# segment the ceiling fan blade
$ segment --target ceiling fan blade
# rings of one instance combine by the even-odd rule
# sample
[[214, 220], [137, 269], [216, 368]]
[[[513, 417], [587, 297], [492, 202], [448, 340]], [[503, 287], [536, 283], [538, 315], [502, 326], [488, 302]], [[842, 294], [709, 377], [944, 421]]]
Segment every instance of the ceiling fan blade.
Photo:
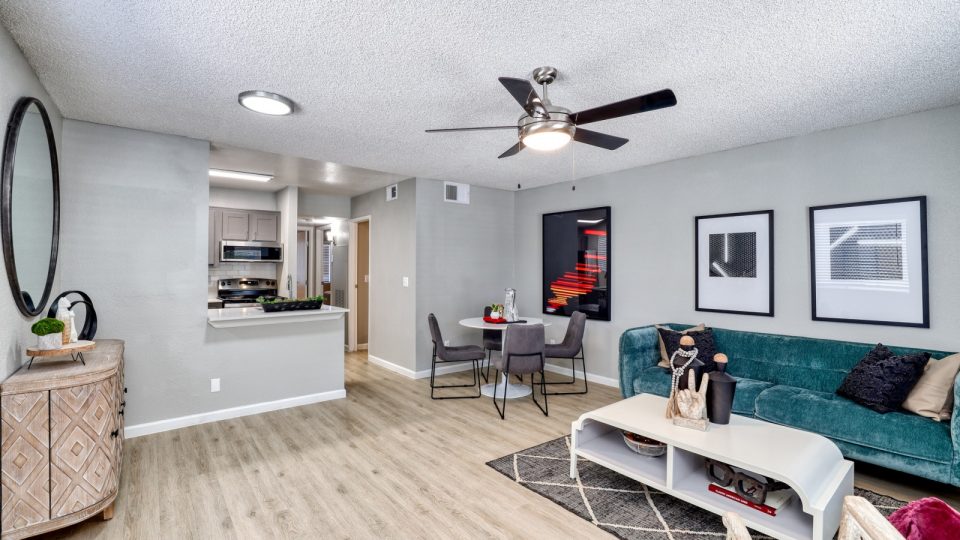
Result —
[[424, 131], [428, 133], [447, 132], [474, 131], [493, 130], [518, 129], [516, 125], [509, 126], [498, 126], [476, 127], [454, 128], [428, 129]]
[[543, 106], [542, 101], [530, 81], [523, 79], [504, 77], [497, 78], [501, 83], [521, 106], [530, 114], [535, 110], [540, 112], [545, 115], [547, 114], [546, 108]]
[[512, 156], [517, 154], [525, 147], [522, 142], [518, 141], [516, 144], [506, 151], [499, 156], [498, 155], [498, 160], [503, 158]]
[[654, 110], [673, 106], [678, 103], [672, 90], [666, 89], [660, 91], [613, 103], [572, 114], [571, 117], [575, 125], [580, 125]]
[[573, 139], [579, 142], [611, 150], [617, 149], [630, 141], [624, 138], [614, 136], [584, 129], [576, 128]]

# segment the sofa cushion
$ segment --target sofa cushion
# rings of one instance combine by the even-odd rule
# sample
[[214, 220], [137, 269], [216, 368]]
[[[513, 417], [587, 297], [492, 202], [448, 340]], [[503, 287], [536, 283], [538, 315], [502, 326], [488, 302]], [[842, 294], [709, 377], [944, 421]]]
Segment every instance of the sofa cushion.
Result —
[[[735, 377], [737, 383], [732, 410], [735, 414], [753, 416], [757, 397], [762, 391], [772, 387], [773, 383]], [[652, 367], [644, 369], [634, 383], [634, 390], [636, 394], [645, 393], [668, 397], [670, 392], [671, 376], [669, 372], [659, 367]]]
[[868, 409], [833, 393], [812, 391], [802, 388], [780, 385], [761, 391], [756, 403], [756, 417], [769, 421], [817, 433], [831, 438], [906, 456], [944, 463], [952, 462], [953, 451], [951, 439], [947, 425], [911, 414], [898, 412], [883, 414]]
[[851, 371], [837, 390], [837, 394], [880, 413], [886, 413], [898, 410], [922, 375], [930, 357], [930, 353], [896, 356], [885, 345], [879, 344], [865, 356]]

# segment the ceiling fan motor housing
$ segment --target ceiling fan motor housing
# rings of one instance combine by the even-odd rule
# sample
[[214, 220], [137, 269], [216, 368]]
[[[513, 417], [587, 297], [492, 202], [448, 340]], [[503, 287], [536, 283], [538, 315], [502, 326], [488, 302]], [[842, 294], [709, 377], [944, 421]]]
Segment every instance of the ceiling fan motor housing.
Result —
[[535, 133], [544, 132], [563, 132], [568, 134], [572, 138], [574, 134], [576, 127], [570, 117], [571, 110], [561, 107], [555, 106], [549, 103], [543, 103], [548, 112], [548, 116], [531, 116], [527, 114], [522, 115], [518, 121], [519, 137], [521, 141], [526, 137]]

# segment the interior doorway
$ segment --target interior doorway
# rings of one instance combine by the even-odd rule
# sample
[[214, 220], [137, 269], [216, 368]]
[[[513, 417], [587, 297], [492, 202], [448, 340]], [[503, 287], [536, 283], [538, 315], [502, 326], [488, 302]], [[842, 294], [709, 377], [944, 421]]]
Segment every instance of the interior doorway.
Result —
[[370, 216], [351, 220], [350, 225], [349, 273], [350, 295], [348, 325], [348, 341], [347, 348], [351, 351], [368, 349], [370, 329], [369, 318], [371, 262], [370, 242], [372, 230]]
[[310, 258], [311, 244], [311, 229], [304, 227], [298, 227], [297, 234], [297, 255], [296, 284], [295, 288], [296, 292], [296, 298], [306, 298], [314, 295], [312, 282]]

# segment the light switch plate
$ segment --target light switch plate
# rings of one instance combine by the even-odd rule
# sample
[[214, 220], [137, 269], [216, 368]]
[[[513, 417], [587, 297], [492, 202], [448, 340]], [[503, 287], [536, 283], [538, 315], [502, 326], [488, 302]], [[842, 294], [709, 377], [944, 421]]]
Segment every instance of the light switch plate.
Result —
[[219, 392], [220, 390], [220, 378], [213, 378], [211, 379], [210, 380], [210, 391], [213, 392]]
[[409, 277], [405, 276], [403, 276], [402, 279], [402, 286], [405, 287], [409, 287]]

